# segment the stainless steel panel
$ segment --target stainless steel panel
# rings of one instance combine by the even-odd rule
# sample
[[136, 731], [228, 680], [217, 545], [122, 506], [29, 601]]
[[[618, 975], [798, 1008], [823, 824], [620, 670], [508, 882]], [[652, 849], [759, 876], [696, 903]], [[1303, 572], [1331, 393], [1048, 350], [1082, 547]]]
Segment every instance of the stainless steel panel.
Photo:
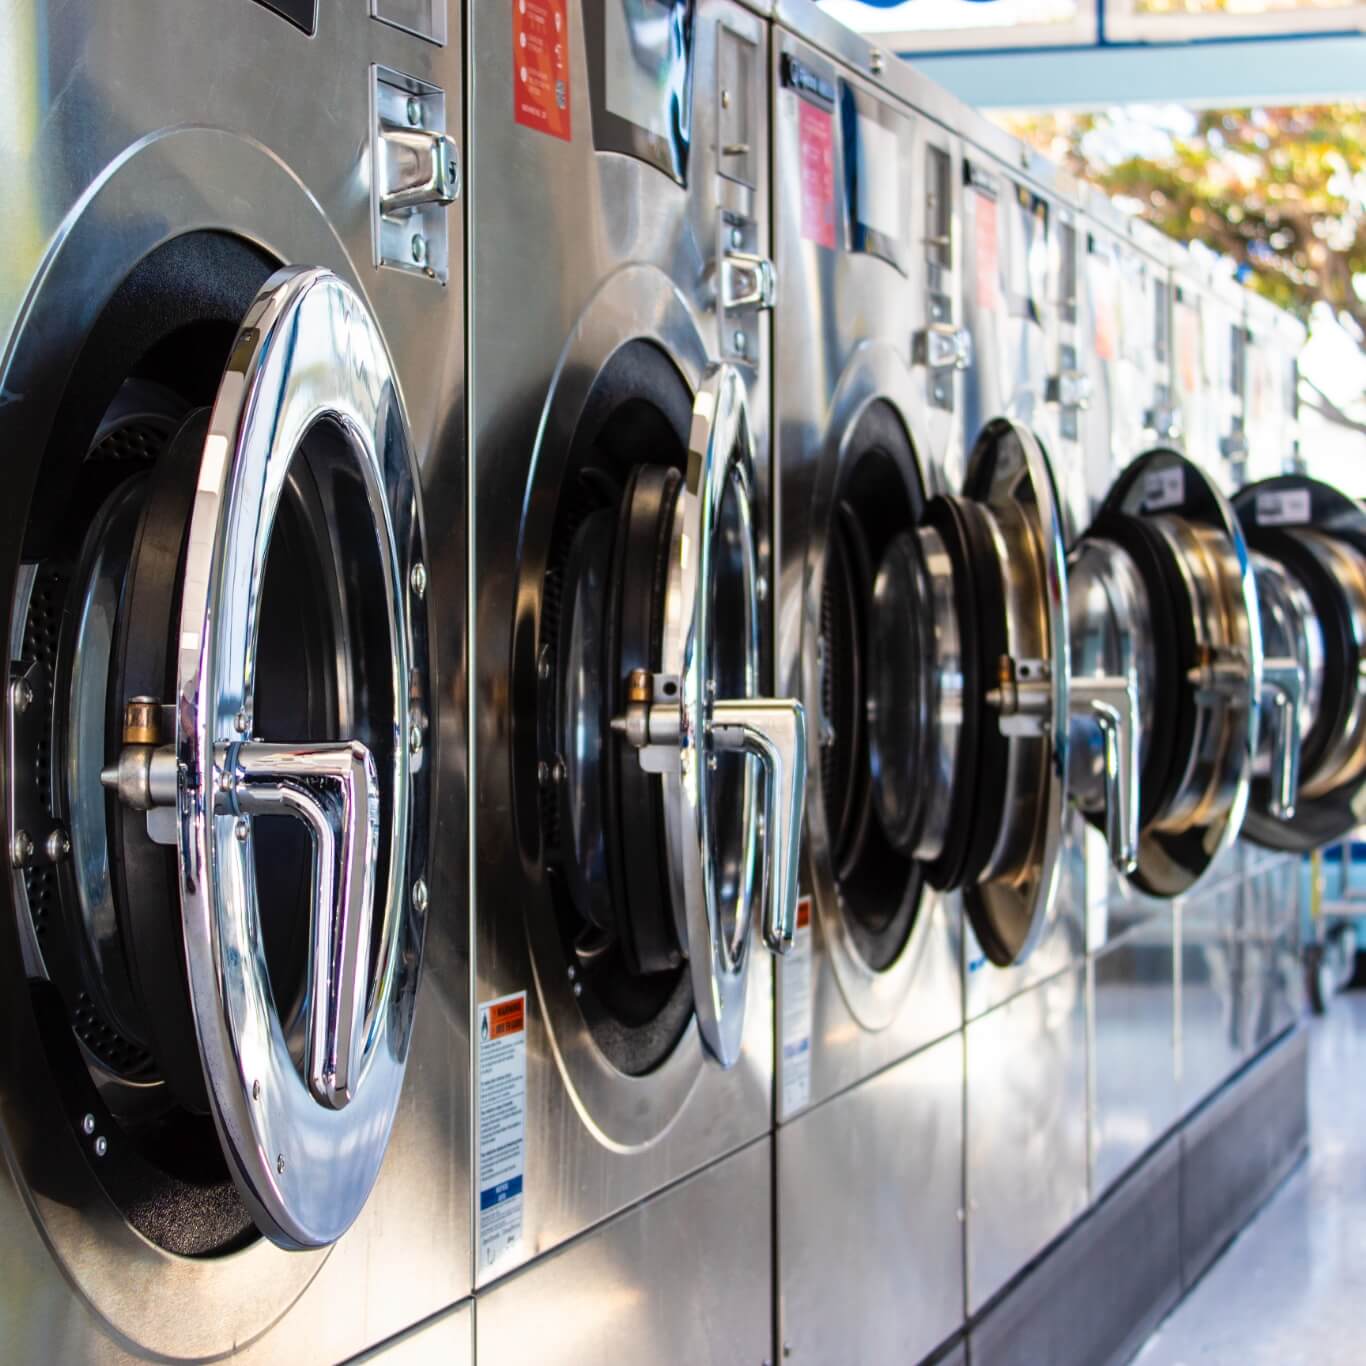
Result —
[[[656, 340], [695, 390], [707, 362], [730, 352], [734, 338], [718, 329], [715, 280], [723, 208], [754, 222], [759, 251], [767, 250], [767, 105], [756, 97], [755, 189], [719, 176], [717, 52], [721, 28], [756, 46], [756, 82], [767, 68], [768, 27], [748, 10], [722, 0], [701, 0], [695, 10], [692, 129], [687, 188], [638, 157], [595, 150], [582, 4], [568, 6], [569, 113], [574, 136], [568, 141], [514, 123], [512, 5], [480, 4], [469, 8], [472, 136], [469, 154], [473, 613], [469, 726], [473, 753], [477, 1001], [527, 989], [525, 1234], [519, 1249], [479, 1276], [500, 1275], [755, 1138], [770, 1126], [772, 1064], [771, 973], [758, 939], [754, 940], [743, 1055], [728, 1073], [704, 1061], [694, 1020], [667, 1061], [644, 1075], [628, 1076], [614, 1068], [591, 1038], [573, 994], [542, 874], [519, 840], [509, 751], [513, 733], [509, 672], [517, 631], [533, 630], [539, 606], [518, 586], [519, 517], [550, 520], [536, 472], [563, 459], [567, 417], [613, 349], [638, 336]], [[762, 316], [747, 343], [750, 418], [758, 455], [760, 574], [771, 575], [769, 492], [769, 323]]]
[[1085, 966], [1065, 971], [968, 1024], [966, 1035], [966, 1152], [968, 1312], [972, 1314], [1083, 1211], [1088, 1198]]
[[[141, 256], [172, 236], [200, 229], [234, 232], [286, 261], [328, 266], [356, 287], [378, 319], [395, 363], [424, 474], [432, 564], [430, 598], [445, 620], [436, 664], [448, 709], [435, 719], [442, 736], [440, 787], [443, 829], [464, 830], [463, 685], [464, 627], [463, 301], [460, 288], [372, 266], [368, 167], [370, 64], [376, 61], [445, 91], [450, 131], [459, 139], [463, 60], [458, 45], [442, 49], [369, 19], [362, 4], [328, 12], [312, 40], [256, 4], [183, 6], [156, 1], [119, 14], [99, 4], [54, 5], [22, 0], [0, 16], [7, 193], [0, 200], [0, 237], [7, 245], [0, 290], [7, 449], [38, 448], [73, 355], [113, 289]], [[151, 1247], [123, 1223], [78, 1151], [71, 1120], [45, 1076], [25, 996], [8, 878], [0, 918], [0, 969], [5, 981], [1, 1097], [7, 1174], [0, 1186], [0, 1322], [10, 1357], [117, 1359], [121, 1354], [206, 1357], [237, 1350], [244, 1359], [333, 1361], [390, 1336], [469, 1293], [468, 1076], [468, 956], [464, 839], [439, 842], [413, 1053], [390, 1151], [367, 1211], [330, 1255], [288, 1254], [263, 1243], [211, 1262], [174, 1258]], [[30, 475], [17, 472], [0, 534], [13, 547]], [[459, 208], [449, 218], [451, 253], [464, 254]]]
[[1246, 1054], [1241, 1009], [1245, 963], [1238, 936], [1239, 883], [1226, 881], [1195, 897], [1178, 901], [1180, 1035], [1179, 1074], [1182, 1111], [1189, 1111], [1234, 1070]]
[[474, 1366], [474, 1303], [472, 1299], [463, 1302], [448, 1312], [437, 1316], [355, 1360], [359, 1362], [380, 1362], [384, 1366], [419, 1366], [439, 1360], [445, 1366]]
[[1092, 960], [1092, 1029], [1090, 1058], [1093, 1075], [1091, 1134], [1091, 1199], [1095, 1200], [1172, 1125], [1180, 1111], [1176, 1069], [1175, 947], [1173, 910], [1169, 907], [1111, 944]]
[[[972, 1020], [1082, 960], [1087, 946], [1087, 847], [1082, 835], [1083, 819], [1075, 809], [1068, 809], [1064, 816], [1065, 837], [1060, 854], [1060, 883], [1053, 915], [1035, 949], [1024, 962], [1009, 968], [998, 968], [988, 960], [968, 922], [964, 920], [963, 937], [965, 971], [964, 992], [965, 1019]], [[1089, 873], [1093, 880], [1098, 875], [1094, 869]]]
[[915, 1361], [929, 1353], [961, 1327], [963, 1316], [962, 1142], [963, 1132], [963, 1037], [961, 1032], [939, 1042], [781, 1127], [775, 1137], [779, 1330], [783, 1360], [817, 1364]]
[[753, 1366], [772, 1359], [770, 1143], [766, 1138], [621, 1215], [478, 1295], [476, 1306], [476, 1359], [501, 1366], [613, 1366], [626, 1360], [692, 1366], [698, 1363]]

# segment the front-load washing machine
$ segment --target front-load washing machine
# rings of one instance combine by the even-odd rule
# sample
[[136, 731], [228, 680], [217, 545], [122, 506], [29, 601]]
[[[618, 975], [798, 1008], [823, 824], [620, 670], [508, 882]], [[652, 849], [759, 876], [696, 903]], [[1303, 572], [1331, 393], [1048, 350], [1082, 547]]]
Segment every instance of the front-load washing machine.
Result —
[[422, 477], [446, 490], [431, 501], [463, 523], [461, 225], [455, 197], [461, 81], [459, 48], [370, 16], [303, 5], [59, 6], [30, 0], [0, 19], [8, 108], [0, 230], [9, 265], [0, 288], [4, 391], [0, 425], [13, 479], [0, 516], [9, 670], [6, 688], [0, 1086], [3, 1354], [14, 1359], [339, 1360], [465, 1302], [426, 1332], [425, 1344], [455, 1360], [469, 1359], [468, 1014], [462, 732], [441, 692], [461, 686], [464, 559], [462, 540], [424, 522]]
[[[812, 732], [801, 897], [795, 950], [777, 965], [775, 1060], [777, 1270], [781, 1350], [794, 1361], [921, 1359], [962, 1324], [962, 1000], [958, 909], [929, 885], [932, 834], [915, 841], [888, 832], [878, 808], [879, 756], [869, 706], [901, 703], [895, 689], [923, 687], [920, 722], [942, 728], [931, 766], [914, 779], [949, 797], [957, 727], [949, 715], [963, 706], [952, 659], [935, 678], [877, 674], [872, 634], [880, 563], [898, 537], [934, 542], [938, 533], [922, 526], [930, 500], [961, 478], [962, 372], [970, 358], [957, 295], [958, 148], [949, 127], [957, 104], [811, 4], [783, 3], [773, 39], [774, 257], [781, 288], [775, 316], [773, 427], [781, 522], [777, 604], [779, 680], [805, 703]], [[927, 632], [957, 605], [919, 599]], [[952, 594], [946, 563], [939, 591]]]
[[1265, 651], [1294, 662], [1300, 672], [1298, 700], [1285, 692], [1273, 700], [1280, 709], [1298, 703], [1301, 747], [1297, 774], [1273, 766], [1278, 728], [1268, 725], [1254, 765], [1250, 805], [1243, 829], [1248, 839], [1272, 849], [1301, 853], [1345, 836], [1361, 822], [1361, 791], [1366, 774], [1366, 698], [1359, 683], [1366, 658], [1366, 514], [1360, 505], [1327, 484], [1299, 475], [1283, 475], [1248, 486], [1233, 501], [1252, 555]]
[[796, 860], [805, 788], [805, 722], [800, 704], [772, 696], [769, 319], [775, 283], [768, 242], [767, 21], [731, 0], [521, 0], [471, 8], [472, 687], [476, 1033], [476, 1261], [479, 1355], [506, 1361], [763, 1359], [770, 1347], [772, 1029], [768, 951], [790, 945], [796, 913]]

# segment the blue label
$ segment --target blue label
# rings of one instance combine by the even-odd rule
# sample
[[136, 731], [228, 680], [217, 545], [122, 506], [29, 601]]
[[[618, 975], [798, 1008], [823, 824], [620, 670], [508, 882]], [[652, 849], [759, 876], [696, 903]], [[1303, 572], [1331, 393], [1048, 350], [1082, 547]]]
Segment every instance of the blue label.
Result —
[[523, 1179], [520, 1175], [514, 1178], [496, 1185], [480, 1193], [480, 1209], [485, 1210], [519, 1196], [522, 1192], [523, 1184]]

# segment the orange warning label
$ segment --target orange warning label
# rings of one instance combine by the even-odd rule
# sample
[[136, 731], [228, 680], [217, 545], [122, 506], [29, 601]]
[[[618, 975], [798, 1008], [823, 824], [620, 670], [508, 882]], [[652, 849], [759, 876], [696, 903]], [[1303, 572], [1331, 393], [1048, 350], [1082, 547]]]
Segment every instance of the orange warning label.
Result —
[[523, 994], [500, 1003], [496, 1003], [487, 1007], [488, 1017], [488, 1037], [493, 1040], [523, 1031], [525, 1021], [525, 998]]
[[805, 895], [798, 900], [796, 918], [796, 928], [800, 930], [808, 928], [810, 924], [812, 903], [810, 895]]
[[571, 138], [570, 91], [567, 0], [511, 0], [514, 6], [512, 27], [514, 102], [515, 122], [569, 142]]

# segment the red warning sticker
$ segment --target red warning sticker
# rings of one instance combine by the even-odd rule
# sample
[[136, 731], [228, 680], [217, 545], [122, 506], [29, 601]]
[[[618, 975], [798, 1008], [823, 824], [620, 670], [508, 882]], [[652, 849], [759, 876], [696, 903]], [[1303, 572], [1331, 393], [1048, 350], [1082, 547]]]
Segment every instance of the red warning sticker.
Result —
[[495, 1040], [523, 1031], [525, 1024], [525, 993], [518, 994], [487, 1006], [486, 1026], [488, 1039]]
[[833, 119], [829, 113], [804, 99], [798, 99], [802, 202], [802, 237], [829, 249], [835, 248], [833, 137]]
[[994, 197], [979, 191], [976, 195], [974, 207], [974, 233], [977, 305], [980, 310], [995, 311], [998, 305], [998, 261], [999, 257], [997, 203]]
[[513, 0], [513, 69], [515, 122], [569, 142], [571, 138], [567, 0]]
[[799, 931], [809, 928], [811, 916], [812, 901], [810, 895], [806, 895], [799, 898], [797, 904], [796, 927]]

